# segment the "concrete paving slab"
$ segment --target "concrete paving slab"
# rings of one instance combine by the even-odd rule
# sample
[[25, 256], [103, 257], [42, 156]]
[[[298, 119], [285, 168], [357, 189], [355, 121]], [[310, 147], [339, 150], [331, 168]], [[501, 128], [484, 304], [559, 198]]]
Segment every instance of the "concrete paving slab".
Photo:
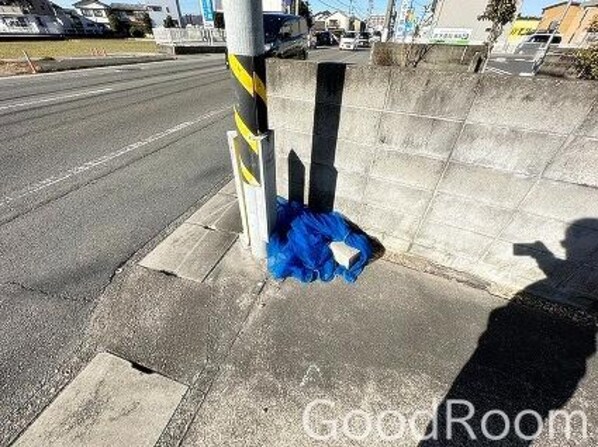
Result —
[[129, 362], [108, 353], [100, 353], [92, 361], [42, 414], [24, 434], [13, 444], [18, 447], [33, 446], [61, 447], [90, 446], [98, 447], [105, 446], [110, 447], [153, 446], [157, 440], [186, 391], [188, 387], [154, 373], [146, 373], [134, 368]]
[[208, 230], [202, 241], [190, 250], [181, 264], [175, 272], [177, 276], [201, 283], [217, 264], [228, 250], [237, 238], [237, 234]]
[[231, 195], [232, 196], [237, 197], [235, 182], [236, 181], [232, 180], [224, 186], [219, 192], [221, 194]]
[[[550, 409], [584, 410], [591, 427], [598, 422], [598, 405], [594, 391], [598, 381], [598, 367], [595, 357], [595, 328], [579, 325], [451, 281], [403, 268], [385, 261], [378, 261], [367, 268], [354, 286], [339, 282], [305, 285], [290, 281], [267, 284], [259, 305], [249, 319], [182, 444], [186, 446], [246, 446], [283, 445], [287, 446], [418, 445], [422, 434], [445, 399], [467, 399], [477, 408], [472, 423], [476, 434], [480, 435], [480, 417], [490, 409], [500, 408], [511, 418], [524, 408], [546, 415]], [[563, 440], [563, 431], [556, 430], [554, 439], [545, 430], [535, 445], [597, 445], [592, 429], [587, 439]], [[391, 412], [380, 429], [376, 419], [385, 411], [393, 411], [410, 418], [403, 435], [393, 439], [383, 438], [398, 432]], [[458, 430], [453, 443], [439, 442], [419, 445], [474, 445], [464, 439], [462, 430]], [[517, 442], [512, 432], [501, 445], [528, 446], [530, 441]], [[316, 436], [309, 435], [304, 420], [308, 405], [323, 398], [308, 414], [307, 424]], [[372, 421], [371, 431], [365, 431], [359, 413]], [[478, 440], [475, 445], [495, 445], [496, 441]], [[496, 434], [498, 424], [492, 423], [489, 431]], [[445, 428], [440, 416], [440, 431]]]
[[107, 292], [95, 312], [92, 329], [94, 338], [101, 349], [111, 352], [185, 384], [190, 384], [197, 373], [203, 369], [206, 363], [209, 332], [210, 302], [214, 290], [207, 285], [181, 279], [137, 266], [134, 266], [120, 286]]
[[219, 193], [214, 196], [185, 222], [205, 226], [212, 229], [231, 232], [237, 234], [242, 232], [242, 227], [238, 203], [236, 197], [226, 194]]
[[163, 241], [150, 253], [145, 258], [141, 260], [139, 264], [150, 269], [175, 273], [190, 250], [197, 244], [199, 244], [203, 237], [209, 233], [209, 230], [199, 226], [184, 223]]

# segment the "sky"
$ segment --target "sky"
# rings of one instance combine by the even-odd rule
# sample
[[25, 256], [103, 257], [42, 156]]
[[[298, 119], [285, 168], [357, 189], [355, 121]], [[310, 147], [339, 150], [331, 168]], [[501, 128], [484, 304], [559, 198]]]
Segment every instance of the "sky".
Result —
[[[334, 9], [348, 10], [349, 0], [309, 0], [313, 11], [315, 12], [327, 9], [329, 10]], [[542, 8], [549, 4], [555, 3], [558, 0], [523, 0], [522, 15], [541, 15]], [[181, 8], [183, 14], [199, 14], [199, 0], [179, 0]], [[368, 0], [354, 0], [354, 4], [359, 15], [364, 15], [368, 7]], [[374, 0], [374, 13], [384, 13], [386, 8], [387, 0]], [[65, 7], [71, 7], [72, 4], [78, 0], [52, 0], [56, 3]], [[424, 6], [428, 0], [413, 0], [417, 10]], [[105, 0], [106, 3], [111, 3], [111, 0]], [[126, 0], [133, 3], [137, 0]], [[116, 2], [125, 0], [113, 0]]]

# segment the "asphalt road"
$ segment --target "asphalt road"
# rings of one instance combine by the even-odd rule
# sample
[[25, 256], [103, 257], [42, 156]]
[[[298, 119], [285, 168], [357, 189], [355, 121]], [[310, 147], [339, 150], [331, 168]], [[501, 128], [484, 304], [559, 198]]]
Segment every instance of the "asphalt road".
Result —
[[[231, 173], [225, 133], [233, 127], [231, 111], [233, 100], [229, 74], [224, 68], [222, 55], [202, 55], [173, 61], [0, 79], [0, 422], [0, 445], [24, 408], [35, 406], [35, 397], [78, 349], [98, 298], [125, 262], [179, 216], [215, 190]], [[367, 63], [368, 51], [340, 52], [335, 48], [312, 51], [310, 60]]]
[[369, 62], [370, 54], [370, 50], [365, 48], [361, 48], [354, 51], [339, 50], [338, 47], [322, 47], [310, 50], [308, 59], [311, 61], [322, 62], [342, 62], [348, 64], [366, 64]]
[[503, 75], [527, 76], [531, 76], [534, 63], [534, 55], [495, 54], [491, 56], [486, 67], [486, 72]]
[[25, 406], [77, 346], [98, 297], [121, 265], [162, 230], [230, 175], [230, 165], [224, 132], [234, 127], [231, 118], [232, 97], [229, 78], [220, 55], [149, 64], [0, 80], [0, 417], [1, 425], [11, 420], [18, 409]]

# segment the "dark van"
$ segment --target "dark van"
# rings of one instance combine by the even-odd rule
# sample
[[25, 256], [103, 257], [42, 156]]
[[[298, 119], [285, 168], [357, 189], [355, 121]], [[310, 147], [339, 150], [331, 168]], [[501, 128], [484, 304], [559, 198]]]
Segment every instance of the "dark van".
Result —
[[[266, 57], [307, 59], [308, 55], [308, 34], [309, 32], [306, 21], [303, 17], [279, 13], [264, 13], [263, 18], [264, 19], [265, 49]], [[228, 68], [228, 53], [225, 61]]]

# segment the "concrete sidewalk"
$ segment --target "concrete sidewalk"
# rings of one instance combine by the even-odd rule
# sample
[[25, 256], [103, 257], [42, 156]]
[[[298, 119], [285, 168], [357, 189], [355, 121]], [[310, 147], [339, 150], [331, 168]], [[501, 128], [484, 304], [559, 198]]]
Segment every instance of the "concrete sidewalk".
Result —
[[[135, 261], [107, 291], [96, 311], [90, 334], [96, 352], [110, 352], [131, 362], [137, 371], [158, 375], [160, 400], [164, 389], [178, 389], [175, 403], [168, 397], [168, 414], [127, 428], [126, 440], [137, 439], [139, 445], [263, 446], [310, 445], [416, 445], [438, 408], [444, 409], [449, 399], [464, 399], [474, 404], [476, 413], [470, 420], [476, 435], [482, 436], [483, 414], [492, 409], [502, 409], [513, 427], [516, 414], [531, 409], [546, 420], [551, 410], [583, 410], [587, 417], [589, 435], [583, 440], [579, 420], [574, 422], [570, 440], [565, 439], [565, 428], [559, 424], [552, 440], [545, 430], [534, 445], [596, 445], [598, 371], [595, 357], [595, 323], [590, 319], [577, 322], [512, 301], [507, 301], [461, 283], [379, 259], [367, 267], [355, 286], [336, 281], [303, 285], [291, 280], [278, 283], [267, 278], [264, 266], [254, 261], [237, 240], [238, 218], [233, 190], [230, 184], [147, 255]], [[26, 433], [24, 439], [45, 440], [44, 445], [60, 445], [63, 440], [72, 441], [77, 419], [92, 413], [102, 426], [91, 427], [97, 439], [118, 439], [118, 419], [102, 416], [112, 399], [122, 408], [129, 408], [128, 418], [136, 421], [134, 412], [152, 408], [136, 393], [130, 402], [104, 393], [101, 405], [90, 399], [81, 403], [59, 397]], [[426, 441], [422, 445], [473, 445], [463, 428], [457, 427], [453, 443]], [[123, 369], [122, 383], [146, 383], [150, 382]], [[502, 432], [500, 417], [484, 421], [492, 434]], [[515, 437], [512, 429], [500, 445], [530, 445]], [[533, 432], [533, 417], [518, 421], [524, 433]], [[437, 426], [441, 438], [446, 431], [447, 421], [439, 416]], [[60, 427], [53, 426], [48, 413], [61, 415]], [[90, 379], [88, 367], [86, 383], [99, 387], [99, 378]], [[414, 424], [404, 424], [401, 434], [401, 417]]]

